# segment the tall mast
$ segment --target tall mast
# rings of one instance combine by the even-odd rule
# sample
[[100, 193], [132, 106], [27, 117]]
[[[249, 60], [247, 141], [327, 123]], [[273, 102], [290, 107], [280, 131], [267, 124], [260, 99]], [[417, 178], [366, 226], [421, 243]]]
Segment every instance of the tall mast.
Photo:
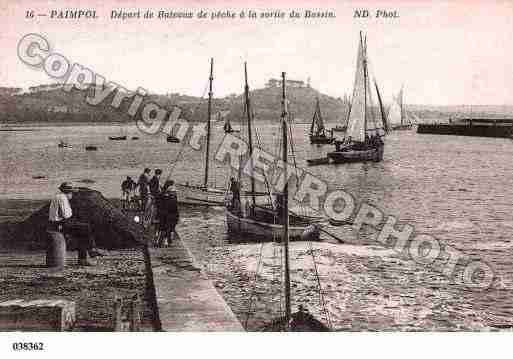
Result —
[[209, 159], [210, 146], [211, 126], [211, 111], [213, 91], [212, 89], [213, 79], [213, 58], [211, 58], [210, 65], [209, 88], [208, 112], [207, 113], [207, 128], [206, 151], [205, 165], [204, 178], [204, 187], [207, 188], [208, 184]]
[[360, 31], [360, 40], [362, 43], [363, 60], [364, 80], [364, 99], [365, 103], [364, 110], [364, 140], [365, 140], [367, 133], [367, 71], [366, 50], [366, 37], [364, 42], [363, 43], [362, 34]]
[[382, 120], [383, 126], [385, 133], [388, 133], [389, 129], [388, 128], [388, 121], [385, 110], [384, 109], [381, 97], [377, 83], [375, 79], [374, 78], [374, 82], [379, 103]]
[[[283, 234], [284, 251], [285, 261], [284, 289], [285, 291], [285, 312], [286, 328], [287, 330], [291, 317], [290, 281], [289, 254], [289, 225], [288, 202], [288, 183], [285, 181], [282, 198], [282, 212]], [[285, 72], [282, 72], [282, 150], [283, 148], [282, 157], [284, 164], [284, 178], [288, 179], [287, 170], [287, 164], [288, 160], [287, 157], [288, 153], [287, 148], [288, 143], [287, 138], [287, 106], [286, 101], [285, 78]]]
[[247, 64], [245, 61], [244, 65], [245, 81], [245, 103], [247, 116], [248, 128], [249, 155], [250, 157], [251, 174], [250, 178], [251, 182], [252, 202], [254, 206], [256, 204], [255, 195], [255, 180], [253, 174], [253, 160], [252, 156], [253, 154], [252, 133], [252, 114], [250, 105], [249, 92], [248, 78], [247, 73]]

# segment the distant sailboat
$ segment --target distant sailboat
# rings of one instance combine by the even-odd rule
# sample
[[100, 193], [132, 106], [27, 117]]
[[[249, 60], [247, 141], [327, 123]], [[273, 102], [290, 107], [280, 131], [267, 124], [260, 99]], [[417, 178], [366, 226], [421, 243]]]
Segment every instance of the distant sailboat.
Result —
[[351, 102], [348, 97], [347, 94], [345, 94], [343, 100], [343, 107], [346, 108], [347, 106], [347, 109], [345, 121], [344, 123], [340, 125], [336, 125], [336, 126], [332, 128], [332, 131], [336, 131], [343, 132], [347, 130], [347, 119], [349, 115], [351, 106]]
[[402, 87], [399, 93], [392, 103], [389, 109], [388, 116], [389, 124], [391, 130], [410, 130], [412, 127], [412, 123], [410, 119], [406, 115], [406, 111], [404, 110], [403, 99], [403, 89]]
[[331, 129], [329, 138], [326, 133], [326, 129], [323, 121], [320, 108], [319, 100], [317, 97], [316, 102], [316, 108], [312, 120], [309, 137], [311, 144], [327, 144], [332, 143], [334, 139], [332, 130]]
[[234, 132], [234, 131], [228, 118], [227, 118], [223, 127], [225, 133], [230, 133]]
[[127, 140], [126, 131], [124, 127], [123, 128], [123, 124], [119, 124], [120, 131], [120, 135], [118, 136], [109, 136], [108, 139], [111, 140], [119, 141], [122, 140]]
[[64, 140], [60, 140], [58, 144], [58, 147], [61, 148], [71, 148], [72, 146], [72, 145], [68, 143], [63, 141]]
[[174, 143], [179, 143], [180, 141], [180, 139], [173, 135], [168, 135], [166, 139], [167, 142]]
[[375, 86], [381, 111], [378, 115], [376, 109], [373, 105], [372, 89], [368, 72], [367, 43], [360, 32], [360, 38], [357, 59], [355, 78], [353, 93], [348, 122], [348, 127], [344, 141], [335, 141], [336, 150], [327, 154], [331, 161], [335, 163], [360, 162], [369, 161], [380, 161], [383, 159], [384, 147], [384, 142], [382, 138], [385, 134], [386, 118], [381, 101], [381, 96], [376, 83]]

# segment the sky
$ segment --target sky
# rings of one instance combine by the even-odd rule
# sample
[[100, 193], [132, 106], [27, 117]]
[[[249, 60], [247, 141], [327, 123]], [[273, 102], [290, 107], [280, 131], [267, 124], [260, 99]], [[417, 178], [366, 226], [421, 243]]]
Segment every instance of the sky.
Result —
[[[312, 87], [337, 98], [352, 91], [359, 32], [366, 33], [371, 71], [388, 101], [404, 85], [405, 103], [436, 105], [513, 105], [513, 1], [392, 1], [304, 1], [278, 0], [270, 2], [253, 0], [233, 1], [187, 1], [166, 0], [134, 1], [106, 0], [102, 1], [64, 0], [45, 1], [23, 0], [0, 2], [0, 85], [25, 87], [54, 82], [44, 71], [31, 68], [17, 58], [17, 44], [26, 33], [42, 34], [51, 43], [51, 51], [62, 54], [72, 62], [76, 62], [129, 89], [144, 88], [156, 93], [178, 92], [196, 96], [202, 96], [208, 77], [210, 57], [214, 57], [214, 96], [243, 92], [243, 62], [247, 61], [250, 88], [261, 88], [270, 77], [278, 78], [283, 70], [289, 78], [307, 81], [309, 77]], [[333, 11], [337, 17], [325, 19], [166, 19], [131, 19], [123, 21], [109, 18], [112, 10], [133, 11], [137, 9], [159, 11], [217, 11], [280, 10], [288, 14], [292, 9], [304, 14], [304, 10]], [[26, 10], [34, 10], [35, 14], [76, 8], [95, 9], [99, 18], [94, 20], [53, 19], [46, 17], [25, 18]], [[375, 12], [382, 9], [397, 10], [399, 18], [389, 19], [375, 18]], [[371, 18], [353, 18], [356, 9], [368, 9]]]

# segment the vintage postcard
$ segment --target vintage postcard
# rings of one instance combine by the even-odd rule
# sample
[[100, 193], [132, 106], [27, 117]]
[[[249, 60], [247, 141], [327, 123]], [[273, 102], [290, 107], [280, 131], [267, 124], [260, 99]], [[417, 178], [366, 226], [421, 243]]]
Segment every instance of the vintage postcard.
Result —
[[258, 1], [21, 0], [0, 2], [0, 334], [18, 333], [16, 338], [0, 336], [7, 353], [49, 351], [43, 332], [139, 332], [135, 338], [171, 338], [178, 332], [217, 332], [236, 332], [235, 342], [255, 332], [327, 332], [322, 337], [344, 340], [344, 332], [510, 332], [513, 325], [513, 46], [513, 3], [509, 1], [307, 1]]

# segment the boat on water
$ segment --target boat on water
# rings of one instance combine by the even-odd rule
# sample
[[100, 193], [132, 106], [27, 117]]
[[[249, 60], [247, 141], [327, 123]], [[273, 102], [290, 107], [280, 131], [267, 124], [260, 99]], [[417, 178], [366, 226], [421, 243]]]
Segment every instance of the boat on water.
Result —
[[347, 130], [347, 126], [345, 125], [337, 125], [331, 129], [332, 131], [339, 132], [345, 132]]
[[118, 141], [127, 140], [127, 136], [109, 136], [108, 139], [111, 140]]
[[[283, 275], [282, 290], [284, 306], [280, 305], [279, 314], [263, 327], [262, 331], [312, 331], [317, 332], [330, 330], [330, 328], [310, 314], [307, 308], [302, 305], [298, 305], [298, 310], [293, 313], [291, 282], [289, 240], [296, 238], [304, 238], [309, 235], [314, 238], [315, 230], [311, 230], [295, 223], [295, 219], [289, 213], [289, 201], [288, 184], [285, 182], [283, 190], [277, 200], [283, 210], [273, 211], [272, 209], [253, 205], [252, 214], [248, 217], [242, 217], [228, 207], [226, 208], [228, 231], [244, 234], [265, 236], [275, 241], [277, 245], [282, 246], [282, 264], [281, 268]], [[284, 164], [284, 175], [287, 179], [288, 147], [288, 134], [290, 130], [287, 109], [285, 86], [285, 74], [283, 71], [282, 79], [281, 150], [282, 160]], [[250, 112], [247, 79], [246, 74], [246, 85], [245, 89], [248, 118], [248, 125], [252, 125]], [[320, 302], [324, 304], [324, 300], [319, 279], [319, 292]], [[329, 324], [329, 318], [327, 311], [325, 312]], [[316, 273], [317, 266], [313, 258]], [[248, 127], [248, 134], [252, 131]], [[258, 275], [254, 275], [257, 281]]]
[[370, 77], [368, 71], [367, 42], [360, 33], [353, 93], [349, 114], [347, 130], [343, 141], [335, 141], [335, 151], [326, 153], [328, 157], [333, 163], [343, 163], [373, 161], [377, 162], [382, 161], [384, 152], [384, 138], [387, 128], [387, 122], [378, 86], [376, 81], [374, 81], [375, 88], [379, 104], [380, 113], [378, 114], [373, 105], [372, 88], [370, 84]]
[[61, 148], [71, 148], [72, 146], [72, 145], [68, 143], [61, 140], [60, 142], [59, 140], [58, 147]]
[[91, 145], [87, 145], [85, 148], [86, 151], [95, 151], [99, 148], [97, 146]]
[[[306, 216], [304, 217], [294, 214], [289, 214], [288, 205], [288, 185], [285, 185], [282, 193], [276, 193], [276, 200], [273, 207], [272, 203], [266, 207], [266, 206], [257, 205], [254, 194], [247, 210], [242, 211], [240, 200], [234, 192], [232, 187], [228, 192], [228, 197], [226, 201], [226, 221], [229, 234], [243, 235], [247, 237], [266, 240], [274, 240], [283, 231], [285, 220], [288, 226], [290, 220], [291, 225], [288, 229], [288, 235], [292, 238], [297, 239], [302, 238], [306, 230], [312, 223]], [[282, 75], [282, 136], [281, 140], [282, 154], [282, 159], [285, 163], [285, 168], [287, 161], [288, 128], [288, 116], [286, 103], [285, 80], [285, 72]], [[252, 124], [252, 118], [251, 105], [249, 97], [249, 89], [247, 77], [247, 67], [245, 62], [245, 110], [247, 117], [249, 159], [251, 160], [253, 153]], [[250, 176], [251, 186], [251, 193], [255, 193], [255, 180], [253, 175]], [[239, 179], [235, 184], [240, 189], [240, 174]], [[280, 216], [285, 211], [287, 215]]]
[[138, 136], [134, 136], [130, 139], [134, 140], [138, 140], [140, 138]]
[[404, 89], [402, 86], [399, 94], [394, 99], [389, 109], [387, 117], [390, 130], [411, 130], [413, 127], [413, 123], [411, 117], [407, 116], [406, 112], [404, 108], [403, 99]]
[[321, 158], [307, 159], [306, 161], [309, 166], [314, 166], [318, 165], [329, 164], [330, 163], [330, 159], [327, 157], [323, 157]]
[[225, 133], [231, 133], [235, 132], [235, 131], [231, 125], [231, 124], [228, 118], [227, 118], [223, 126], [223, 129]]
[[166, 139], [167, 142], [174, 143], [180, 143], [180, 139], [172, 135], [168, 135]]
[[328, 136], [322, 117], [320, 107], [319, 100], [320, 99], [316, 98], [316, 106], [311, 125], [310, 129], [309, 138], [311, 144], [331, 144], [334, 140], [333, 134], [333, 130], [329, 131], [330, 135]]
[[[212, 134], [211, 125], [213, 89], [213, 57], [210, 61], [209, 86], [207, 114], [207, 128], [205, 150], [205, 157], [203, 177], [203, 181], [202, 185], [187, 183], [176, 183], [175, 186], [177, 189], [177, 199], [179, 203], [193, 205], [216, 206], [224, 206], [224, 203], [226, 191], [224, 188], [220, 189], [210, 185], [209, 176], [211, 138]], [[250, 193], [248, 192], [242, 192], [242, 196], [252, 195], [259, 196], [265, 196], [267, 193], [259, 192]]]

